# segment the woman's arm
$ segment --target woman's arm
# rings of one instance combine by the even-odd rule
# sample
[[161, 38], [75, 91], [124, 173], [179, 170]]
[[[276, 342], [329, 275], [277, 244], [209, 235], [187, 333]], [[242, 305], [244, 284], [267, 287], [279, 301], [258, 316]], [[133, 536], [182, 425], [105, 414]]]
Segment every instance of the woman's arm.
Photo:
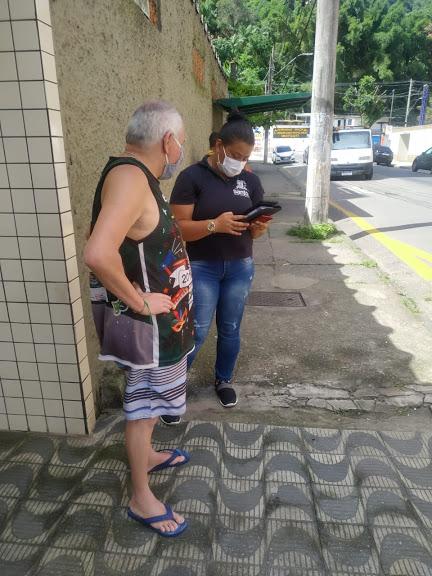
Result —
[[243, 231], [249, 228], [249, 224], [241, 221], [245, 218], [241, 215], [235, 215], [231, 212], [225, 212], [214, 219], [215, 224], [215, 228], [214, 232], [208, 231], [208, 225], [211, 219], [201, 220], [193, 220], [192, 217], [194, 208], [194, 204], [184, 205], [172, 204], [171, 208], [180, 228], [184, 240], [189, 242], [199, 240], [214, 233], [223, 233], [240, 236]]

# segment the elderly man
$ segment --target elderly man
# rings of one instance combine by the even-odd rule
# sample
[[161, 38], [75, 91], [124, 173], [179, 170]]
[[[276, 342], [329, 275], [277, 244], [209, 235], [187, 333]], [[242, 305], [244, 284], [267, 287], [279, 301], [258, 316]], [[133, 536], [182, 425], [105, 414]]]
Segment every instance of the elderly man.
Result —
[[165, 468], [183, 465], [190, 459], [188, 453], [178, 449], [156, 452], [150, 444], [156, 419], [162, 414], [180, 415], [185, 412], [186, 358], [193, 348], [192, 287], [190, 265], [179, 230], [159, 186], [159, 180], [171, 177], [183, 159], [184, 129], [181, 116], [169, 103], [162, 101], [148, 101], [136, 110], [128, 124], [125, 151], [119, 157], [111, 156], [101, 174], [94, 198], [90, 236], [85, 249], [85, 262], [92, 271], [90, 285], [94, 319], [101, 346], [100, 359], [115, 361], [127, 372], [124, 402], [126, 447], [130, 464], [133, 491], [128, 510], [128, 516], [164, 536], [176, 536], [187, 528], [187, 521], [157, 499], [149, 488], [148, 474]]

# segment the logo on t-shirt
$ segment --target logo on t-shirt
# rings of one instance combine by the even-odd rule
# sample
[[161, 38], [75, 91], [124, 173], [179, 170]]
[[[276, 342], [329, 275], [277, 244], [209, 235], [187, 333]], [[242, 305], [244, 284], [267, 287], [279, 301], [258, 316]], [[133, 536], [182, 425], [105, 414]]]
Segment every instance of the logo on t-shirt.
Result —
[[233, 194], [237, 196], [242, 196], [248, 198], [250, 198], [246, 183], [244, 180], [237, 180], [236, 186], [233, 190]]

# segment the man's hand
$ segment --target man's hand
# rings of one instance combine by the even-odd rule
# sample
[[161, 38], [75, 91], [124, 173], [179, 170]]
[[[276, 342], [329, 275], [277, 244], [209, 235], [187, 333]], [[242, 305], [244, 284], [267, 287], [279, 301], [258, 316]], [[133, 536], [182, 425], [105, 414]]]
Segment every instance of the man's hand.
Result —
[[256, 239], [263, 235], [267, 230], [269, 225], [268, 222], [262, 222], [258, 220], [255, 220], [251, 222], [250, 228], [250, 232], [253, 239]]
[[215, 231], [217, 233], [224, 233], [233, 235], [237, 236], [241, 236], [242, 232], [249, 228], [249, 223], [243, 221], [246, 216], [240, 215], [234, 215], [232, 211], [223, 213], [215, 219], [216, 228]]
[[[143, 315], [149, 315], [149, 313], [155, 315], [163, 313], [167, 313], [175, 307], [170, 297], [164, 294], [160, 293], [155, 293], [143, 292], [139, 286], [135, 281], [133, 285], [139, 295], [143, 300], [143, 306], [142, 311], [138, 311]], [[148, 307], [144, 305], [144, 301], [147, 302]]]

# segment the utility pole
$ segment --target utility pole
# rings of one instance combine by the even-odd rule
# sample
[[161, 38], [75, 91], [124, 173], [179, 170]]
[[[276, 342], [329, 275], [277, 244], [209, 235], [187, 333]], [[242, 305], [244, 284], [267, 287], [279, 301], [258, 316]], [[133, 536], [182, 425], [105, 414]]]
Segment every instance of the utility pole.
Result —
[[[268, 74], [267, 80], [265, 88], [265, 94], [272, 94], [272, 87], [274, 68], [274, 47], [273, 45], [269, 61], [269, 65]], [[265, 126], [264, 139], [264, 164], [267, 164], [268, 154], [269, 128]]]
[[413, 81], [414, 80], [410, 79], [409, 90], [407, 102], [405, 118], [405, 122], [404, 125], [407, 126], [409, 113], [410, 109], [411, 94], [412, 94]]
[[395, 93], [395, 89], [392, 90], [391, 107], [389, 121], [389, 125], [391, 125], [393, 112], [394, 100]]
[[312, 92], [310, 140], [306, 192], [305, 219], [308, 224], [327, 222], [330, 185], [331, 151], [333, 128], [335, 78], [339, 6], [339, 0], [318, 0], [315, 40]]

